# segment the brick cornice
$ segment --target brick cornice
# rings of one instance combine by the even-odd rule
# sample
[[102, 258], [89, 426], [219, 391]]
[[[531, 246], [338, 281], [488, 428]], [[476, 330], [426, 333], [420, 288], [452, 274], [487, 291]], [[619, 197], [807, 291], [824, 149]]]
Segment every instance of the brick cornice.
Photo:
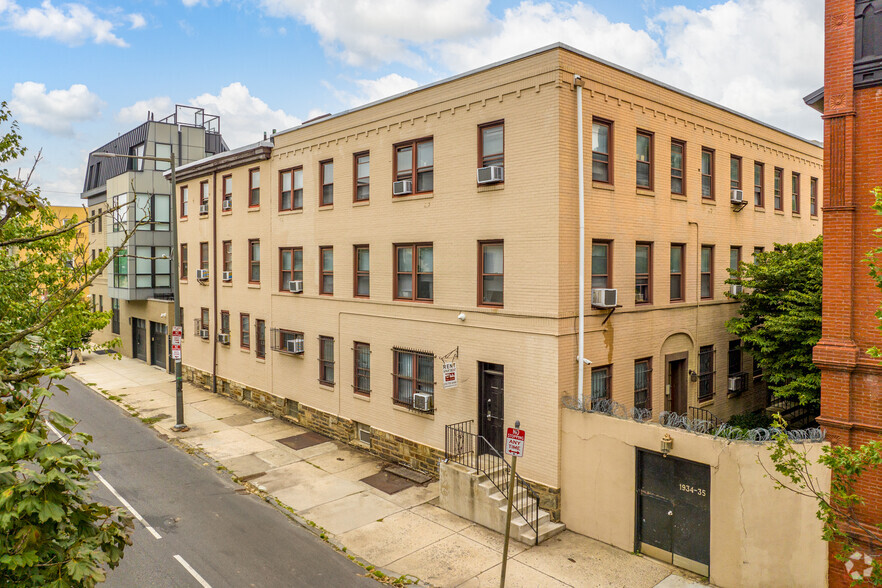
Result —
[[819, 368], [841, 371], [853, 371], [857, 365], [860, 352], [859, 348], [852, 340], [844, 341], [826, 340], [822, 338], [813, 350], [813, 361]]
[[816, 419], [818, 424], [829, 429], [834, 429], [843, 431], [860, 430], [879, 434], [882, 433], [882, 426], [852, 421], [845, 421], [828, 417], [821, 416]]

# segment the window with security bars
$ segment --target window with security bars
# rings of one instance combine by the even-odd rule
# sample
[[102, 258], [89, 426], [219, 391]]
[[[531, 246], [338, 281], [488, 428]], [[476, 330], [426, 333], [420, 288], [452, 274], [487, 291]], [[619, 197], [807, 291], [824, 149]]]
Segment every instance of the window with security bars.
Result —
[[413, 408], [413, 397], [414, 393], [434, 394], [434, 356], [431, 354], [393, 349], [393, 403]]
[[714, 377], [715, 373], [714, 366], [714, 361], [715, 351], [713, 345], [709, 345], [700, 347], [699, 356], [699, 393], [698, 400], [703, 401], [712, 399], [714, 395]]
[[652, 362], [651, 358], [640, 359], [635, 361], [634, 376], [634, 407], [641, 409], [651, 409], [651, 384]]
[[597, 403], [602, 400], [610, 400], [611, 370], [610, 366], [601, 366], [599, 367], [592, 367], [591, 374], [591, 397], [592, 409], [597, 408]]
[[319, 380], [323, 385], [333, 386], [335, 381], [334, 376], [334, 338], [320, 335], [319, 340]]
[[358, 394], [370, 396], [370, 347], [368, 343], [355, 342], [353, 347], [354, 357], [354, 392]]

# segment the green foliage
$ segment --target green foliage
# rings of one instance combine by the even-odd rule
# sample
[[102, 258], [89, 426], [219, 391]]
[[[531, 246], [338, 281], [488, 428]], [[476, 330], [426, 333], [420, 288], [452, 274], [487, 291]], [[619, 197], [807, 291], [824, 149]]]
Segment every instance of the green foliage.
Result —
[[[882, 244], [868, 252], [865, 259], [869, 266], [869, 274], [878, 288], [882, 289]], [[873, 192], [874, 194], [874, 203], [870, 206], [878, 215], [882, 216], [882, 187], [876, 187]], [[867, 350], [867, 353], [876, 358], [882, 358], [882, 349], [875, 346]], [[876, 327], [882, 332], [882, 303], [874, 314], [881, 323]], [[882, 226], [874, 229], [874, 236], [882, 238]]]
[[[769, 447], [771, 459], [783, 480], [773, 477], [776, 487], [815, 499], [818, 505], [817, 517], [823, 524], [822, 538], [839, 546], [836, 559], [845, 563], [859, 548], [850, 530], [858, 529], [871, 538], [871, 543], [877, 545], [882, 544], [882, 525], [872, 526], [863, 524], [854, 514], [854, 509], [864, 504], [866, 500], [855, 491], [858, 481], [864, 472], [882, 465], [882, 442], [876, 441], [855, 448], [840, 445], [823, 447], [817, 462], [830, 470], [831, 474], [830, 492], [824, 491], [821, 482], [812, 475], [812, 462], [805, 451], [795, 448], [783, 430], [787, 425], [779, 415], [775, 415], [774, 426], [779, 429]], [[875, 586], [882, 586], [882, 552], [866, 554], [872, 556], [871, 575], [863, 581]], [[859, 578], [853, 577], [857, 583]]]
[[770, 390], [778, 397], [796, 399], [801, 405], [818, 405], [820, 401], [820, 372], [812, 361], [812, 350], [821, 337], [822, 268], [822, 237], [806, 243], [775, 244], [775, 250], [755, 254], [754, 263], [742, 263], [726, 283], [743, 285], [742, 292], [732, 297], [740, 302], [739, 315], [726, 322], [729, 332], [741, 338], [743, 348], [758, 361]]
[[763, 428], [769, 428], [774, 420], [769, 414], [762, 413], [744, 413], [730, 417], [727, 424], [732, 427], [736, 427], [748, 431], [752, 429]]

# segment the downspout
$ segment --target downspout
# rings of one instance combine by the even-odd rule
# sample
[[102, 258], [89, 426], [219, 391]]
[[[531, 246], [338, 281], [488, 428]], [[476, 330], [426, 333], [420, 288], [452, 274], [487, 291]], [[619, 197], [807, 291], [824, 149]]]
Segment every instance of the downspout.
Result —
[[577, 356], [578, 368], [578, 399], [579, 407], [583, 408], [584, 372], [584, 343], [585, 255], [584, 190], [584, 158], [582, 92], [583, 82], [580, 75], [575, 74], [574, 81], [577, 102], [578, 172], [579, 202], [579, 288], [578, 345], [578, 352]]
[[218, 208], [216, 184], [217, 176], [217, 171], [214, 171], [212, 179], [212, 199], [210, 212], [212, 220], [212, 238], [211, 242], [212, 260], [212, 267], [210, 273], [210, 282], [212, 286], [213, 303], [214, 325], [212, 336], [212, 383], [211, 387], [212, 393], [217, 393], [217, 360], [218, 330], [219, 314], [217, 309], [218, 305], [218, 293], [217, 286], [218, 282], [217, 263], [217, 249], [216, 245], [217, 229], [217, 212]]

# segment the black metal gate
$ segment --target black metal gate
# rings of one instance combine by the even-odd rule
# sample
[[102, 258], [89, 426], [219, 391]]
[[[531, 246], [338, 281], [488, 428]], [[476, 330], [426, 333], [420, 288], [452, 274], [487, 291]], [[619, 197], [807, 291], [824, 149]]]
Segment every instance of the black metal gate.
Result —
[[484, 363], [479, 363], [480, 383], [478, 414], [478, 434], [486, 439], [489, 444], [501, 454], [503, 453], [504, 431], [504, 366], [498, 364]]
[[145, 361], [147, 360], [146, 333], [146, 323], [144, 319], [132, 318], [132, 337], [133, 357]]
[[637, 516], [636, 543], [637, 550], [652, 557], [705, 576], [709, 576], [710, 534], [710, 468], [706, 465], [662, 455], [644, 450], [637, 450]]

